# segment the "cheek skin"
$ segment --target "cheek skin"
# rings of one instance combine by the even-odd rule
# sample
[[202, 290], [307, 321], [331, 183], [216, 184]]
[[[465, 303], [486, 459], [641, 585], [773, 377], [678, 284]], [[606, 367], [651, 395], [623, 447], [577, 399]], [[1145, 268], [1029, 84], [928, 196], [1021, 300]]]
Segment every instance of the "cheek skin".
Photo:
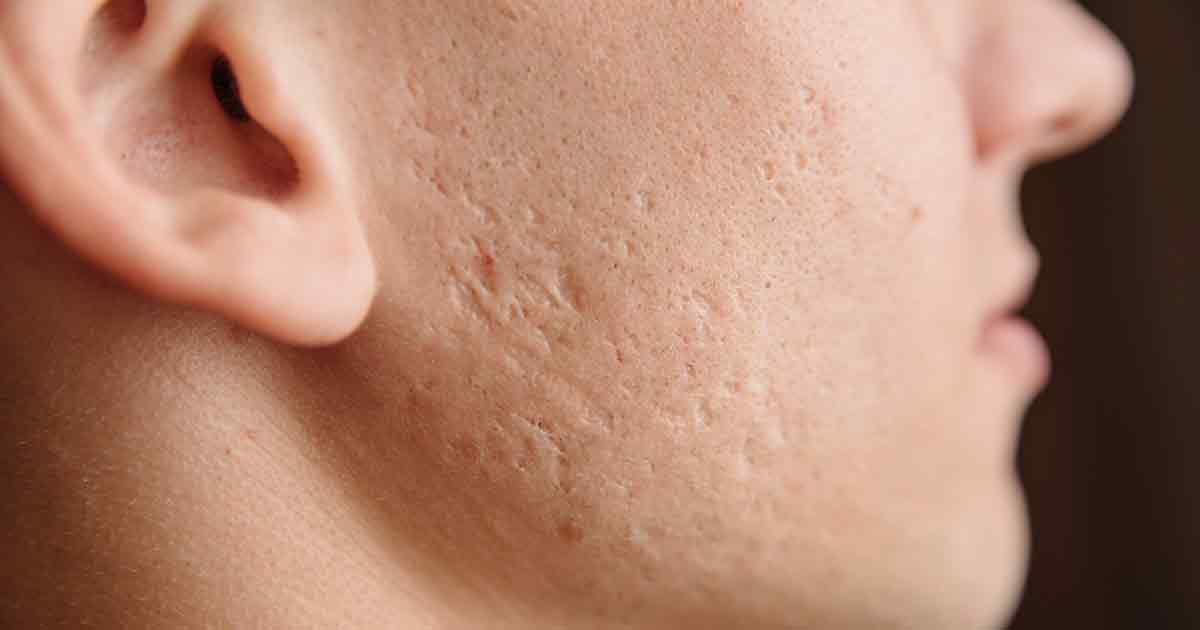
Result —
[[[506, 583], [521, 601], [560, 601], [563, 610], [664, 622], [702, 612], [709, 620], [774, 623], [799, 607], [815, 625], [902, 618], [919, 621], [974, 620], [979, 611], [895, 610], [896, 602], [922, 601], [923, 586], [898, 574], [948, 583], [944, 528], [965, 497], [1011, 490], [969, 462], [997, 456], [962, 421], [978, 413], [965, 353], [970, 326], [961, 306], [967, 248], [962, 230], [971, 146], [954, 86], [935, 61], [905, 5], [875, 2], [843, 7], [707, 1], [692, 11], [611, 1], [547, 7], [502, 2], [488, 9], [416, 3], [383, 42], [411, 42], [412, 51], [344, 49], [343, 54], [410, 61], [381, 69], [403, 78], [386, 86], [349, 73], [345, 85], [347, 103], [390, 103], [391, 130], [354, 136], [359, 163], [375, 165], [360, 183], [377, 221], [372, 248], [383, 256], [382, 306], [344, 352], [352, 374], [343, 391], [363, 413], [336, 449], [364, 487], [394, 489], [377, 502], [390, 529], [442, 532], [429, 546], [483, 582]], [[1007, 499], [973, 503], [972, 520], [1013, 513]], [[947, 465], [971, 481], [943, 484]], [[967, 584], [972, 597], [1000, 586]], [[953, 565], [977, 540], [955, 546]]]

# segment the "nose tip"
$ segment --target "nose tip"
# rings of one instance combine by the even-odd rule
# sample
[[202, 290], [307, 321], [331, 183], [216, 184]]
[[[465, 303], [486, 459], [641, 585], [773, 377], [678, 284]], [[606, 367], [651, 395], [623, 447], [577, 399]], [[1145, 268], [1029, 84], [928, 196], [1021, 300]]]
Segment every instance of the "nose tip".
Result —
[[1116, 37], [1075, 3], [1030, 1], [1006, 3], [1012, 8], [976, 43], [969, 88], [980, 156], [1016, 150], [1032, 162], [1051, 159], [1082, 148], [1100, 138], [1120, 120], [1131, 100], [1134, 77], [1131, 59]]

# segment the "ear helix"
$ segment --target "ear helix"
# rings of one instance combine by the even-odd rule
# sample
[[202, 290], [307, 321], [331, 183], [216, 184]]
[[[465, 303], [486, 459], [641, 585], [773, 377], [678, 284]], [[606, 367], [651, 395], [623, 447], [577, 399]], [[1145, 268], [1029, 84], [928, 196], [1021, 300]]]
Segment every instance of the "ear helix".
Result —
[[[373, 261], [346, 188], [345, 167], [323, 112], [288, 105], [299, 67], [271, 44], [247, 39], [254, 26], [238, 25], [235, 4], [224, 14], [213, 14], [204, 0], [82, 2], [78, 0], [9, 0], [0, 10], [0, 174], [29, 210], [78, 254], [150, 295], [211, 310], [278, 340], [303, 345], [332, 344], [354, 331], [366, 315], [376, 290]], [[148, 117], [136, 115], [113, 123], [112, 115], [129, 115], [128, 103], [162, 89], [176, 90], [165, 108], [149, 109], [170, 127], [196, 121], [195, 110], [172, 118], [170, 107], [198, 107], [211, 125], [189, 137], [214, 151], [196, 160], [225, 167], [234, 175], [216, 180], [188, 178], [182, 169], [155, 181], [140, 177], [111, 145], [113, 133], [144, 139]], [[272, 156], [278, 168], [255, 172], [262, 155]], [[281, 185], [259, 186], [245, 180], [260, 176]], [[161, 176], [163, 162], [146, 161]]]

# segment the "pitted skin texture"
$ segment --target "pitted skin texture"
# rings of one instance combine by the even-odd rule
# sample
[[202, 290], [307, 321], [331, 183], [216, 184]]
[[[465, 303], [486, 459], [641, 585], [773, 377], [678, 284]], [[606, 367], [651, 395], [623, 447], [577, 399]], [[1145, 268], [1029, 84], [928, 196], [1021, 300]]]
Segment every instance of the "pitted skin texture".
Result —
[[[1038, 264], [1013, 204], [1022, 171], [1038, 158], [1083, 144], [1112, 124], [1128, 97], [1128, 64], [1116, 43], [1070, 3], [1047, 0], [587, 0], [446, 0], [222, 3], [213, 32], [258, 33], [271, 55], [296, 56], [305, 76], [284, 82], [265, 108], [294, 103], [322, 121], [328, 156], [365, 225], [380, 289], [367, 321], [345, 343], [319, 350], [285, 348], [225, 331], [181, 336], [177, 319], [140, 318], [125, 331], [178, 346], [158, 359], [175, 367], [128, 378], [113, 398], [139, 399], [149, 384], [252, 398], [270, 423], [272, 469], [306, 480], [369, 561], [372, 576], [407, 575], [402, 589], [446, 627], [515, 628], [986, 628], [1003, 626], [1020, 593], [1029, 539], [1013, 461], [1020, 417], [1037, 388], [978, 345], [984, 320]], [[129, 173], [166, 189], [203, 171], [172, 170], [170, 146], [121, 144], [136, 136], [115, 134], [113, 151], [129, 151]], [[227, 184], [251, 191], [261, 179], [302, 186], [310, 175], [260, 137], [278, 159]], [[1079, 129], [1048, 150], [1048, 122], [1066, 111]], [[254, 45], [230, 46], [231, 62], [256, 67]], [[977, 77], [985, 68], [1012, 80], [994, 84]], [[155, 460], [156, 469], [175, 470], [171, 451]], [[251, 113], [256, 92], [251, 74], [245, 87]], [[1039, 65], [1016, 52], [1042, 49]]]
[[[350, 159], [377, 167], [361, 173], [368, 206], [387, 224], [372, 232], [384, 263], [386, 305], [358, 337], [382, 400], [403, 381], [409, 394], [400, 405], [370, 412], [345, 438], [355, 444], [413, 443], [423, 455], [418, 464], [407, 449], [371, 453], [373, 471], [437, 486], [418, 521], [456, 542], [457, 563], [509, 585], [528, 602], [556, 602], [565, 617], [586, 610], [603, 620], [781, 627], [783, 610], [804, 610], [807, 627], [859, 624], [984, 627], [1004, 617], [1019, 588], [1026, 542], [1023, 511], [1011, 464], [1017, 421], [1029, 394], [974, 352], [983, 310], [1031, 256], [1009, 199], [1020, 165], [977, 155], [971, 99], [960, 74], [967, 28], [935, 38], [939, 25], [967, 22], [977, 2], [932, 7], [916, 2], [720, 3], [414, 3], [384, 37], [367, 28], [330, 44], [333, 59], [361, 46], [395, 66], [363, 66], [363, 77], [329, 78], [351, 103], [370, 103], [379, 89], [398, 98], [375, 100], [396, 119], [394, 135], [363, 125]], [[412, 511], [406, 491], [381, 510]], [[378, 355], [413, 359], [380, 371]], [[1056, 9], [1030, 1], [1025, 18]]]

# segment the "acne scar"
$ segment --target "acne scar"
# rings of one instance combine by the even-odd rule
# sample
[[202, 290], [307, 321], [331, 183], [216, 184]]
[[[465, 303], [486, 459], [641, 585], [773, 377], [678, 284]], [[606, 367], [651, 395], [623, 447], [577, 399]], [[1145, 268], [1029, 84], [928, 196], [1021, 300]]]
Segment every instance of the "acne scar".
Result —
[[578, 523], [571, 521], [564, 521], [557, 527], [557, 532], [560, 539], [569, 544], [574, 545], [582, 542], [585, 533]]

